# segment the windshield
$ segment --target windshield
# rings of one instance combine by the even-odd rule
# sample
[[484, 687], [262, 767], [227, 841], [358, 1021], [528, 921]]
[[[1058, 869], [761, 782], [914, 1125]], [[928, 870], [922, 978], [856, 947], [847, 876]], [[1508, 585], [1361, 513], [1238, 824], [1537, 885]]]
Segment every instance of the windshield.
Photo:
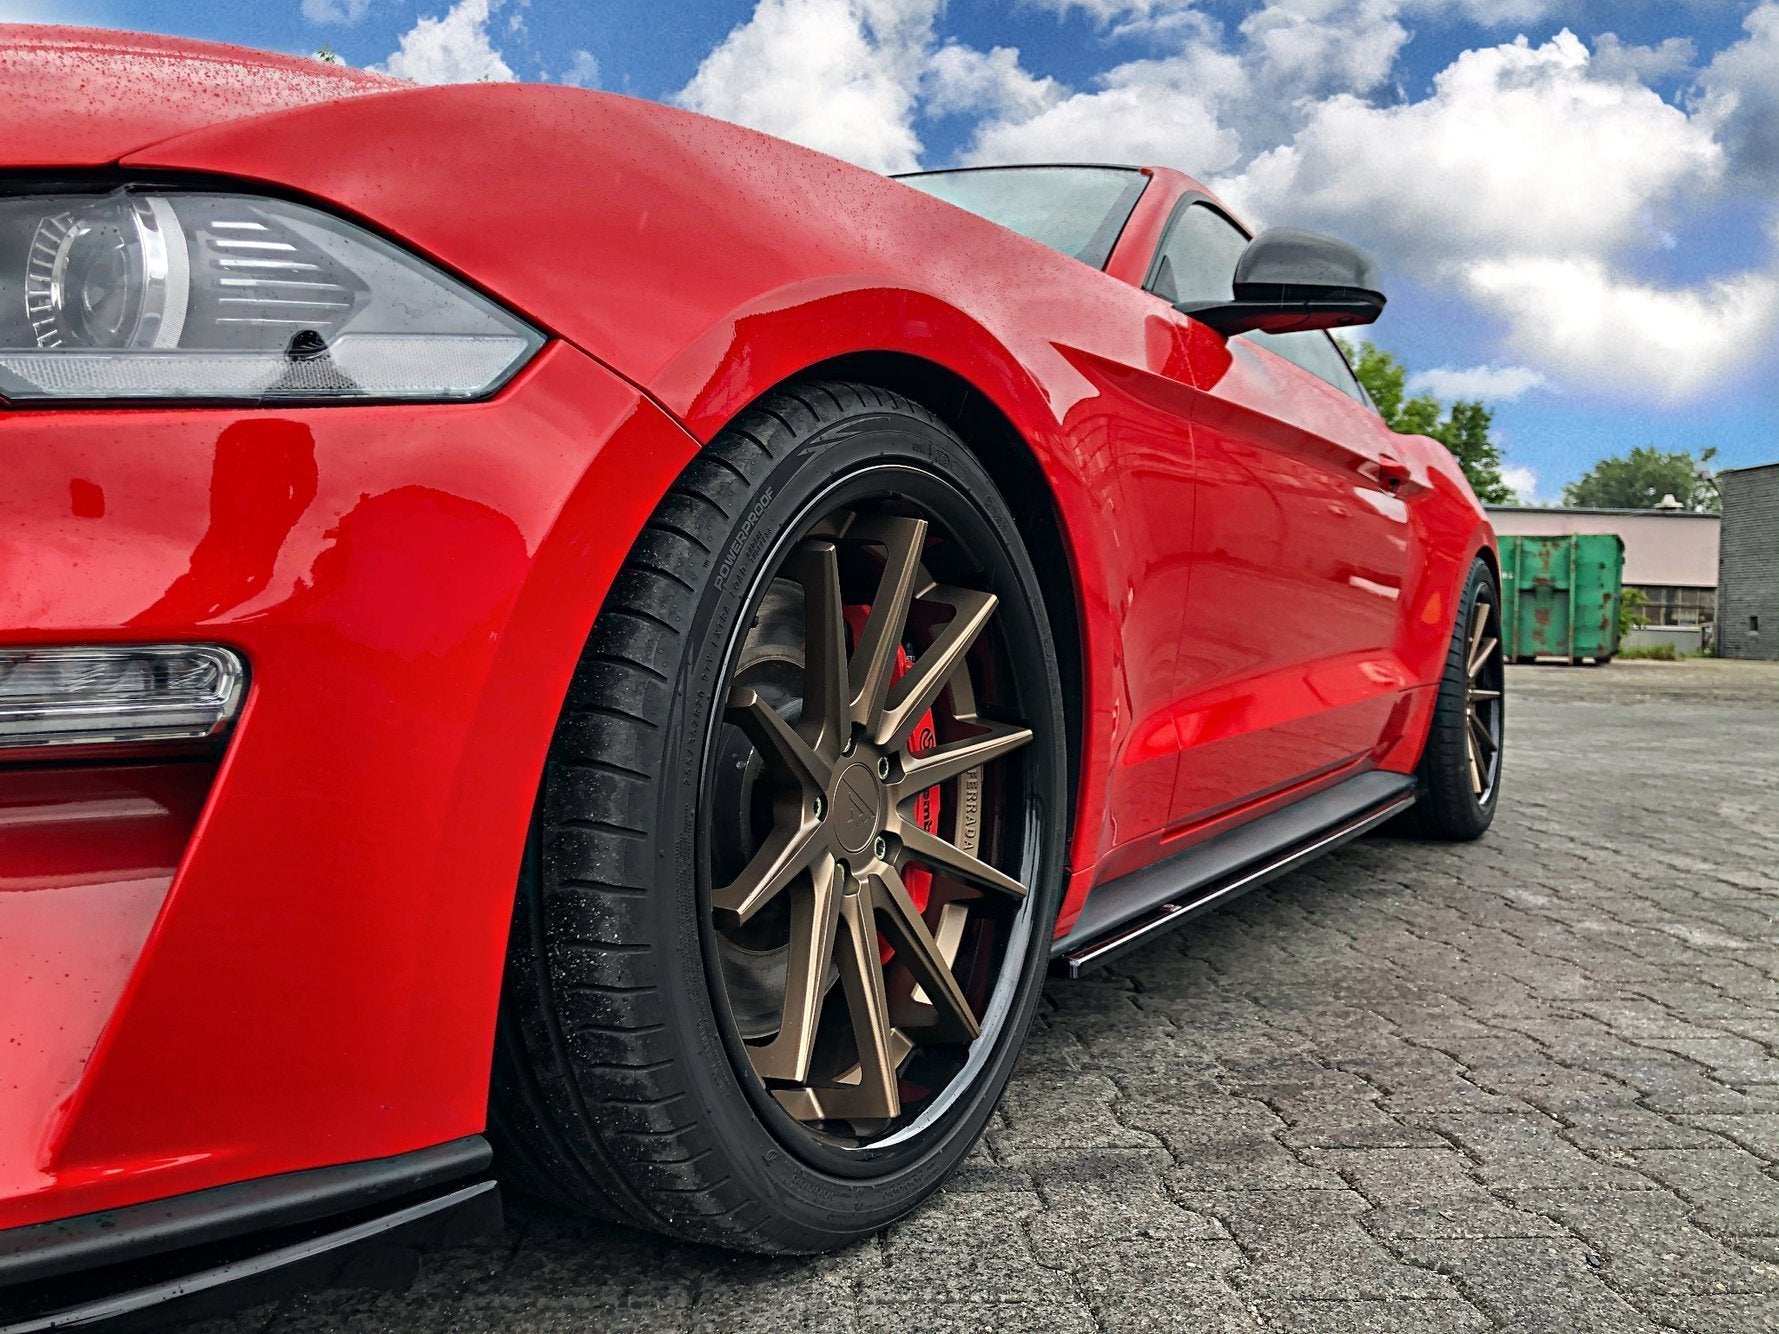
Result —
[[897, 177], [902, 182], [1026, 236], [1096, 268], [1103, 267], [1148, 178], [1133, 168], [1070, 166], [1035, 166], [929, 172]]

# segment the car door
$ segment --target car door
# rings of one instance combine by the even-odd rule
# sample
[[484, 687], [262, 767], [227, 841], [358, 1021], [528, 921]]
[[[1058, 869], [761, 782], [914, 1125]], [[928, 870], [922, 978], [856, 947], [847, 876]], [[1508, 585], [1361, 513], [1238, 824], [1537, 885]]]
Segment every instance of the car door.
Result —
[[[1320, 331], [1223, 339], [1207, 330], [1192, 342], [1197, 388], [1192, 410], [1196, 511], [1182, 645], [1177, 657], [1175, 728], [1182, 748], [1171, 813], [1178, 827], [1362, 762], [1384, 733], [1407, 678], [1394, 647], [1413, 550], [1404, 486], [1408, 475], [1390, 446], [1393, 440], [1328, 335]], [[1169, 224], [1146, 287], [1172, 301], [1228, 300], [1235, 261], [1248, 238], [1209, 202], [1187, 198]]]

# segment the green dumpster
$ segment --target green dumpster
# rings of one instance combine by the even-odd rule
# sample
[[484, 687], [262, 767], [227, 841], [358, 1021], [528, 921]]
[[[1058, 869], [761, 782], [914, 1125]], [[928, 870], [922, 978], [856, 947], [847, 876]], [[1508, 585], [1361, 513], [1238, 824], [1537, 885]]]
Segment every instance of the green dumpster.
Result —
[[1619, 647], [1619, 606], [1622, 587], [1623, 541], [1616, 533], [1555, 536], [1501, 536], [1498, 540], [1502, 565], [1504, 654], [1509, 661], [1526, 662], [1556, 658], [1569, 663], [1609, 661]]

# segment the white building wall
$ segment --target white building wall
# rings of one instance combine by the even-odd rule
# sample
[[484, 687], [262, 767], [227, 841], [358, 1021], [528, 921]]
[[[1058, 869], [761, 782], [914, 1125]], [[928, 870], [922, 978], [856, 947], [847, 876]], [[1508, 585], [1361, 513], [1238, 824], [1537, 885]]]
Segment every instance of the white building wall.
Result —
[[1721, 516], [1683, 512], [1489, 506], [1488, 513], [1497, 535], [1558, 536], [1576, 534], [1617, 533], [1625, 544], [1624, 582], [1628, 585], [1713, 588], [1717, 586]]

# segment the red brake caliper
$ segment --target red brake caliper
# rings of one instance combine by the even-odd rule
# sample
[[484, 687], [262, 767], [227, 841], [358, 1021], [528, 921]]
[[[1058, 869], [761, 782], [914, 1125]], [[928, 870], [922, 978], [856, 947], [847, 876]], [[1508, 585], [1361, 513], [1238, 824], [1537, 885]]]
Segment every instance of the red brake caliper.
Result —
[[[935, 786], [922, 792], [915, 800], [912, 814], [915, 823], [928, 833], [938, 834], [941, 809], [940, 790]], [[932, 874], [927, 868], [910, 865], [903, 870], [902, 879], [917, 910], [924, 912], [930, 897]], [[917, 722], [910, 736], [908, 751], [915, 755], [927, 754], [938, 745], [933, 713], [930, 708]], [[850, 605], [845, 608], [846, 621], [855, 644], [870, 610], [866, 605]], [[912, 660], [905, 647], [898, 645], [896, 661], [891, 676], [891, 685], [911, 668]], [[887, 963], [894, 949], [879, 935], [882, 962]]]

